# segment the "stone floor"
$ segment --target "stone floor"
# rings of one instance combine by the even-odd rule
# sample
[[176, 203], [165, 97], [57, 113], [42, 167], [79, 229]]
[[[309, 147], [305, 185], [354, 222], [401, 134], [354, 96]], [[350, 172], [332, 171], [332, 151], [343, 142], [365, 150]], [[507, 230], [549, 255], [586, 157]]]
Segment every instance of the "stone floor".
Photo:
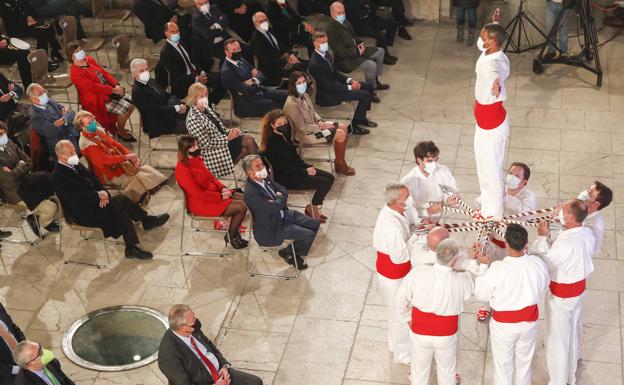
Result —
[[[155, 364], [120, 373], [93, 372], [76, 366], [67, 360], [60, 349], [61, 336], [74, 321], [87, 312], [111, 305], [140, 304], [166, 312], [172, 304], [183, 302], [194, 307], [208, 335], [216, 340], [223, 353], [237, 367], [259, 374], [268, 385], [357, 385], [408, 384], [407, 367], [393, 363], [386, 344], [385, 311], [374, 278], [374, 254], [371, 247], [373, 226], [382, 202], [382, 186], [403, 176], [413, 165], [412, 147], [419, 140], [434, 140], [442, 150], [440, 161], [453, 169], [462, 193], [469, 202], [478, 192], [472, 145], [473, 119], [471, 112], [476, 48], [454, 43], [454, 26], [420, 25], [410, 29], [415, 41], [398, 41], [392, 52], [401, 58], [397, 65], [387, 68], [383, 79], [393, 87], [381, 95], [382, 103], [375, 106], [369, 116], [381, 124], [368, 136], [350, 139], [348, 157], [358, 174], [352, 178], [338, 177], [323, 209], [330, 219], [323, 225], [308, 261], [310, 267], [297, 279], [288, 281], [248, 276], [243, 251], [221, 258], [181, 256], [179, 248], [182, 218], [181, 192], [173, 183], [154, 197], [148, 207], [152, 213], [170, 212], [171, 218], [166, 227], [139, 234], [146, 248], [154, 251], [156, 257], [147, 263], [124, 259], [122, 247], [112, 246], [112, 264], [103, 270], [63, 263], [63, 258], [104, 261], [102, 246], [92, 242], [78, 243], [78, 236], [69, 230], [64, 237], [64, 254], [59, 253], [57, 236], [48, 236], [40, 246], [30, 247], [2, 244], [0, 275], [0, 298], [29, 338], [52, 348], [71, 377], [80, 385], [129, 384], [158, 385], [166, 382]], [[543, 208], [574, 195], [597, 179], [615, 188], [615, 202], [605, 210], [608, 229], [602, 253], [595, 258], [595, 271], [590, 280], [584, 305], [583, 358], [578, 375], [580, 385], [622, 385], [622, 341], [624, 305], [624, 205], [620, 197], [624, 191], [624, 38], [620, 37], [600, 49], [605, 75], [601, 90], [594, 87], [594, 76], [583, 70], [561, 66], [549, 68], [539, 77], [531, 72], [533, 54], [512, 57], [512, 74], [507, 83], [512, 132], [508, 142], [508, 159], [527, 162], [533, 170], [530, 184]], [[464, 385], [485, 384], [492, 382], [492, 363], [486, 324], [475, 321], [476, 304], [470, 303], [462, 315], [459, 366]], [[545, 384], [548, 378], [541, 336], [534, 362], [534, 384]], [[254, 247], [251, 258], [259, 268], [283, 269], [277, 257], [261, 256]], [[18, 215], [2, 209], [2, 215], [15, 226], [20, 224]], [[207, 245], [206, 239], [188, 236], [188, 247]], [[602, 40], [614, 32], [605, 29]]]

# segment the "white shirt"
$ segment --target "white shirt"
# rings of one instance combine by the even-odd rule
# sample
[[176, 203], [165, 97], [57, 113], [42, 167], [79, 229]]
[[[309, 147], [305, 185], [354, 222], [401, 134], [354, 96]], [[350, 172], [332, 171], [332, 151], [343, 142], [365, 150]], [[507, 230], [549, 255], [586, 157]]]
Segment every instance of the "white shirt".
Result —
[[[14, 334], [10, 332], [8, 327], [1, 319], [0, 321], [0, 327], [10, 334], [12, 335]], [[12, 374], [15, 375], [17, 374], [19, 370], [19, 366], [15, 366], [15, 364], [12, 368]], [[4, 339], [0, 337], [0, 341], [6, 345], [8, 349], [8, 344]]]
[[[349, 91], [353, 90], [352, 89], [352, 87], [350, 84], [353, 79], [350, 77], [346, 79], [346, 83]], [[326, 58], [326, 53], [324, 53], [316, 49], [315, 48], [315, 52], [316, 52], [324, 59], [329, 61], [330, 60]], [[333, 64], [329, 64], [332, 66], [333, 68]]]
[[427, 235], [413, 235], [408, 242], [409, 244], [410, 261], [413, 269], [414, 268], [420, 265], [432, 265], [436, 262], [437, 258], [436, 253], [430, 249], [427, 243]]
[[375, 226], [373, 236], [373, 247], [376, 251], [388, 255], [394, 264], [399, 264], [404, 263], [410, 260], [410, 256], [407, 246], [407, 241], [410, 236], [409, 225], [405, 217], [396, 211], [385, 205], [379, 213]]
[[605, 231], [605, 225], [604, 218], [601, 211], [597, 211], [589, 214], [583, 222], [583, 226], [588, 227], [593, 231], [595, 238], [595, 248], [593, 256], [596, 256], [601, 250], [603, 242]]
[[413, 204], [409, 206], [409, 212], [408, 219], [410, 223], [416, 223], [417, 217], [430, 217], [426, 210], [430, 206], [430, 202], [441, 202], [443, 199], [443, 193], [439, 185], [445, 185], [450, 187], [453, 191], [458, 192], [457, 185], [455, 178], [446, 166], [438, 164], [435, 170], [426, 177], [417, 165], [407, 174], [401, 180], [409, 189]]
[[525, 254], [521, 257], [506, 256], [503, 260], [493, 262], [484, 272], [484, 274], [476, 278], [474, 296], [481, 301], [488, 301], [493, 309], [500, 311], [506, 311], [519, 310], [538, 303], [550, 281], [548, 269], [543, 260], [537, 256]]
[[[475, 91], [475, 98], [478, 103], [484, 105], [492, 104], [506, 100], [506, 92], [505, 81], [509, 75], [510, 71], [510, 65], [508, 57], [500, 50], [487, 56], [485, 52], [481, 54], [477, 61], [475, 70], [476, 74]], [[498, 77], [501, 87], [500, 95], [497, 97], [492, 94], [492, 87], [494, 82]]]
[[594, 268], [592, 258], [595, 248], [595, 236], [590, 228], [583, 226], [575, 227], [564, 231], [559, 235], [551, 246], [547, 243], [547, 237], [543, 236], [538, 236], [532, 247], [532, 253], [542, 256], [544, 260], [548, 265], [551, 281], [568, 284], [575, 283], [587, 278], [592, 273]]
[[[191, 343], [191, 337], [194, 341], [198, 348], [201, 352], [214, 366], [218, 372], [220, 370], [220, 366], [217, 357], [211, 352], [209, 352], [202, 342], [191, 336], [187, 337], [182, 336], [174, 332], [174, 334], [184, 342], [199, 360], [203, 363], [203, 361]], [[210, 371], [206, 364], [204, 364], [209, 373]]]
[[509, 215], [516, 214], [528, 211], [534, 211], [537, 207], [537, 199], [535, 193], [530, 190], [526, 187], [521, 190], [514, 196], [507, 194], [504, 197], [504, 214]]
[[396, 297], [398, 307], [403, 310], [403, 318], [411, 319], [411, 308], [416, 306], [420, 311], [443, 316], [451, 316], [460, 314], [464, 308], [464, 302], [471, 297], [475, 285], [470, 273], [454, 271], [449, 267], [436, 264], [429, 266], [420, 266], [416, 269], [411, 270], [409, 274], [404, 278]]

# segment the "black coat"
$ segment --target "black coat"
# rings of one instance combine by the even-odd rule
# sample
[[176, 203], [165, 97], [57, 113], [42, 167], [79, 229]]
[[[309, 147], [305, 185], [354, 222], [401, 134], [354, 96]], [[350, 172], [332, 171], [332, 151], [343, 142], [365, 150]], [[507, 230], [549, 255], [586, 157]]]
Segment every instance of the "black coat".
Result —
[[312, 14], [323, 14], [329, 16], [330, 14], [330, 5], [332, 2], [332, 0], [300, 0], [298, 3], [298, 10], [300, 14], [304, 16], [308, 16]]
[[171, 86], [171, 93], [180, 99], [187, 97], [189, 86], [196, 82], [195, 78], [204, 69], [197, 63], [192, 62], [190, 51], [186, 45], [181, 42], [179, 43], [185, 50], [189, 60], [195, 67], [196, 75], [190, 74], [187, 75], [187, 68], [184, 60], [180, 52], [174, 47], [170, 43], [166, 43], [163, 47], [160, 54], [160, 64], [165, 66], [169, 73], [169, 83]]
[[229, 27], [237, 33], [245, 42], [249, 42], [251, 36], [255, 29], [252, 19], [253, 14], [260, 11], [264, 11], [262, 5], [254, 2], [245, 1], [247, 8], [247, 12], [243, 14], [234, 13], [234, 9], [239, 8], [244, 2], [240, 0], [219, 0], [217, 3], [218, 7], [226, 14], [230, 22]]
[[[24, 369], [20, 369], [14, 381], [13, 385], [48, 385], [34, 373]], [[67, 377], [61, 368], [60, 362], [56, 358], [45, 367], [54, 375], [61, 385], [75, 385], [73, 381]]]
[[[13, 366], [16, 365], [12, 357], [10, 349], [4, 342], [0, 340], [0, 384], [9, 385], [13, 383], [15, 376], [11, 374]], [[18, 343], [26, 339], [24, 334], [17, 324], [16, 325], [2, 304], [0, 302], [0, 320], [7, 326], [9, 331], [15, 338]]]
[[357, 29], [364, 24], [370, 23], [376, 14], [377, 12], [377, 7], [372, 1], [368, 0], [344, 0], [345, 11], [347, 18], [356, 30]]
[[273, 169], [273, 177], [281, 185], [287, 186], [292, 183], [308, 176], [307, 169], [312, 166], [308, 164], [299, 156], [296, 146], [290, 140], [279, 134], [272, 133], [268, 140], [264, 154], [266, 158], [270, 163]]
[[18, 189], [18, 194], [30, 210], [34, 210], [37, 205], [54, 194], [54, 190], [52, 184], [51, 174], [46, 171], [37, 171], [23, 177]]
[[54, 190], [62, 205], [66, 216], [70, 217], [73, 222], [79, 225], [91, 227], [98, 227], [102, 229], [106, 237], [112, 237], [116, 238], [122, 235], [121, 217], [118, 211], [113, 208], [110, 204], [101, 209], [99, 206], [100, 198], [97, 192], [104, 189], [96, 176], [90, 171], [80, 164], [74, 167], [74, 170], [64, 165], [57, 163], [52, 175], [52, 182]]
[[293, 38], [297, 35], [299, 28], [303, 28], [302, 25], [304, 19], [296, 13], [288, 3], [283, 8], [273, 1], [269, 3], [267, 10], [267, 16], [271, 24], [275, 34], [279, 40], [285, 43], [288, 49], [294, 44]]
[[322, 56], [315, 51], [311, 57], [308, 68], [308, 72], [313, 76], [316, 81], [317, 90], [316, 99], [316, 103], [320, 105], [330, 106], [339, 104], [342, 100], [334, 95], [338, 93], [348, 92], [348, 87], [346, 83], [347, 78], [338, 72], [337, 71], [334, 65], [330, 65]]
[[6, 31], [10, 37], [25, 37], [34, 35], [31, 29], [27, 24], [26, 16], [31, 16], [35, 19], [35, 13], [28, 2], [25, 0], [5, 0], [0, 2], [0, 16], [3, 20]]
[[173, 132], [176, 126], [177, 113], [174, 106], [180, 101], [174, 96], [166, 92], [161, 85], [153, 79], [150, 79], [146, 85], [138, 81], [134, 82], [132, 90], [132, 101], [139, 111], [142, 119], [143, 131], [152, 138]]
[[271, 188], [275, 193], [280, 192], [281, 196], [272, 197], [267, 191], [254, 181], [248, 179], [244, 191], [244, 200], [246, 205], [253, 215], [253, 235], [258, 244], [264, 246], [271, 246], [280, 245], [286, 236], [283, 229], [284, 225], [281, 212], [287, 213], [288, 209], [287, 205], [288, 195], [287, 189], [274, 181], [270, 176], [264, 180]]
[[[11, 98], [10, 100], [4, 103], [0, 103], [0, 120], [6, 122], [9, 114], [17, 108], [17, 103]], [[0, 95], [3, 95], [9, 92], [8, 87], [11, 82], [4, 74], [0, 73], [0, 89], [2, 92]]]
[[134, 14], [139, 18], [144, 25], [145, 33], [146, 37], [151, 39], [155, 43], [159, 42], [161, 39], [165, 38], [164, 33], [164, 26], [176, 13], [163, 2], [160, 0], [134, 0], [133, 9]]
[[281, 83], [282, 70], [288, 61], [281, 56], [288, 51], [283, 44], [277, 37], [272, 30], [268, 30], [270, 34], [273, 35], [279, 47], [275, 47], [264, 34], [256, 30], [253, 34], [250, 43], [251, 48], [258, 61], [258, 68], [266, 77], [265, 84], [270, 86], [277, 85]]
[[[203, 363], [185, 343], [178, 337], [174, 333], [170, 328], [165, 333], [161, 341], [158, 354], [158, 366], [162, 373], [167, 377], [170, 385], [208, 385], [214, 383], [210, 373]], [[217, 357], [220, 367], [229, 363], [215, 346], [201, 330], [199, 324], [192, 336], [199, 341], [212, 353]]]

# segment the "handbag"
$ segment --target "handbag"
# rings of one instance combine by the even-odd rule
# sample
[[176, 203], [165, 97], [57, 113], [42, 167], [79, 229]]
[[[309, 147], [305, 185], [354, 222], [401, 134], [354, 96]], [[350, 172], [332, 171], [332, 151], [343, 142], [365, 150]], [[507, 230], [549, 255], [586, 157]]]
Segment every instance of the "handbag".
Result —
[[138, 169], [129, 161], [125, 161], [118, 164], [123, 170], [126, 175], [130, 176], [134, 176], [138, 173]]

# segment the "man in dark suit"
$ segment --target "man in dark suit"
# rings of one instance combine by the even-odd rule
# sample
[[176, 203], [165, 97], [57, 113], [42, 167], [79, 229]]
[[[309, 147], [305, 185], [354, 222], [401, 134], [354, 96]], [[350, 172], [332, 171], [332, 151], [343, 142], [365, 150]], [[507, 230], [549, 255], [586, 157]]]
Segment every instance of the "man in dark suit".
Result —
[[316, 99], [316, 104], [323, 106], [334, 106], [339, 104], [344, 101], [358, 101], [357, 106], [355, 110], [351, 125], [354, 134], [362, 135], [370, 132], [366, 127], [376, 127], [378, 124], [372, 121], [367, 118], [367, 112], [370, 108], [371, 103], [373, 99], [373, 90], [371, 85], [365, 82], [361, 83], [338, 73], [333, 63], [333, 60], [329, 53], [329, 47], [327, 34], [322, 31], [316, 31], [313, 35], [313, 42], [315, 49], [309, 63], [308, 71], [316, 81], [317, 90]]
[[241, 117], [262, 116], [273, 109], [282, 108], [288, 95], [287, 91], [283, 90], [272, 90], [261, 86], [265, 79], [264, 74], [254, 67], [245, 59], [241, 55], [241, 47], [237, 39], [229, 39], [224, 43], [225, 57], [226, 57], [221, 66], [221, 78], [223, 86], [230, 90], [234, 96], [234, 105], [236, 114]]
[[15, 361], [20, 368], [15, 378], [13, 385], [74, 385], [74, 382], [62, 371], [60, 363], [54, 356], [50, 350], [43, 349], [41, 344], [25, 340], [17, 344], [13, 352], [13, 357]]
[[169, 328], [165, 333], [161, 341], [158, 354], [158, 367], [167, 378], [170, 385], [263, 385], [262, 380], [257, 376], [243, 372], [233, 368], [216, 347], [201, 330], [201, 324], [190, 307], [183, 304], [177, 304], [171, 308], [168, 315], [169, 321]]
[[119, 194], [113, 197], [103, 187], [95, 175], [79, 163], [74, 146], [68, 140], [62, 140], [57, 143], [55, 150], [58, 160], [52, 175], [52, 184], [67, 216], [76, 224], [89, 227], [97, 227], [102, 229], [105, 237], [116, 237], [123, 236], [125, 247], [125, 258], [151, 259], [153, 257], [151, 253], [144, 251], [138, 247], [139, 241], [133, 222], [140, 221], [146, 231], [163, 225], [169, 218], [169, 214], [150, 215], [125, 195]]
[[377, 16], [377, 7], [369, 0], [344, 0], [344, 6], [346, 10], [346, 15], [353, 27], [356, 33], [360, 36], [370, 37], [375, 39], [377, 46], [383, 48], [388, 58], [396, 61], [396, 57], [391, 55], [388, 51], [388, 46], [393, 46], [399, 25], [395, 20]]
[[306, 72], [308, 62], [300, 59], [294, 54], [290, 52], [283, 42], [279, 41], [269, 26], [269, 22], [267, 16], [264, 12], [257, 12], [252, 16], [253, 23], [256, 29], [251, 38], [250, 45], [252, 50], [258, 61], [258, 65], [259, 69], [266, 77], [264, 84], [268, 86], [279, 86], [282, 82], [282, 78], [288, 77], [293, 70]]
[[9, 385], [13, 384], [15, 377], [19, 370], [19, 368], [13, 358], [12, 353], [13, 350], [19, 342], [25, 340], [25, 337], [21, 329], [14, 322], [2, 304], [0, 302], [0, 383], [3, 384]]
[[20, 85], [13, 82], [6, 78], [4, 74], [0, 73], [0, 120], [4, 121], [9, 125], [8, 119], [10, 114], [17, 109], [18, 105], [18, 99], [22, 96], [24, 89]]
[[169, 76], [169, 82], [171, 86], [171, 93], [180, 99], [186, 98], [188, 91], [190, 85], [196, 82], [200, 82], [210, 88], [209, 101], [213, 110], [223, 97], [225, 93], [225, 89], [222, 85], [219, 73], [205, 71], [197, 64], [193, 63], [192, 59], [186, 46], [181, 38], [180, 31], [176, 23], [172, 22], [165, 23], [165, 35], [168, 42], [162, 48], [160, 56], [160, 64], [167, 68]]
[[198, 43], [212, 47], [210, 48], [213, 56], [223, 60], [223, 43], [232, 36], [224, 29], [230, 24], [229, 18], [214, 4], [210, 4], [208, 0], [195, 0], [195, 7], [191, 13], [191, 26], [194, 44]]
[[[32, 76], [30, 68], [30, 64], [27, 58], [29, 51], [27, 50], [16, 50], [8, 47], [9, 43], [8, 39], [0, 39], [0, 64], [5, 65], [12, 65], [17, 62], [18, 69], [22, 83], [26, 87], [32, 83]], [[58, 69], [58, 65], [51, 63], [49, 64], [57, 67]]]
[[[253, 236], [260, 246], [273, 246], [282, 244], [284, 239], [294, 239], [294, 245], [299, 271], [308, 267], [303, 258], [307, 256], [320, 226], [320, 221], [296, 211], [290, 210], [287, 205], [288, 195], [287, 189], [277, 183], [270, 177], [262, 160], [258, 155], [248, 155], [243, 160], [243, 167], [248, 177], [244, 191], [244, 199], [245, 203], [253, 215]], [[294, 260], [291, 248], [287, 247], [279, 251], [280, 256], [289, 264], [294, 265]]]
[[249, 42], [254, 29], [252, 21], [252, 15], [256, 12], [262, 10], [262, 6], [257, 3], [252, 3], [241, 0], [218, 0], [217, 3], [218, 7], [226, 14], [230, 22], [229, 27], [238, 34], [243, 41]]
[[139, 18], [144, 25], [145, 33], [146, 37], [151, 39], [155, 44], [164, 38], [163, 28], [167, 22], [176, 22], [182, 31], [182, 35], [186, 38], [188, 33], [190, 33], [190, 18], [179, 15], [167, 4], [166, 0], [134, 0], [133, 9], [134, 14]]
[[166, 92], [158, 82], [150, 78], [150, 74], [147, 63], [144, 59], [135, 59], [130, 63], [130, 68], [135, 80], [132, 90], [132, 101], [141, 114], [143, 130], [151, 139], [161, 135], [174, 133], [178, 134], [182, 134], [186, 133], [185, 119], [187, 108], [177, 97]]

